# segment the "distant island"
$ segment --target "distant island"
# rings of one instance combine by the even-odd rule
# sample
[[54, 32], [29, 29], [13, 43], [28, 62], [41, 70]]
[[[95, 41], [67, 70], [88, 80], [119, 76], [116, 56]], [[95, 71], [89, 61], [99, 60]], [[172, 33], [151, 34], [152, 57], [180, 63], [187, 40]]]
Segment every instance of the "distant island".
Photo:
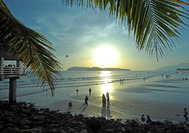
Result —
[[178, 68], [175, 70], [182, 71], [189, 71], [189, 68]]
[[107, 68], [93, 67], [72, 67], [66, 70], [69, 71], [130, 71], [130, 69], [126, 69], [116, 68]]

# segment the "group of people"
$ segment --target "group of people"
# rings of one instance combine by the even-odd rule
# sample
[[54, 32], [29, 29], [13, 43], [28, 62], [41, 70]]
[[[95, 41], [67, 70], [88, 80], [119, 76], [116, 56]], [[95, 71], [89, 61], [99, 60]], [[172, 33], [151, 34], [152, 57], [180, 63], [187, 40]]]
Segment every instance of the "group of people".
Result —
[[[109, 92], [107, 92], [105, 97], [105, 94], [102, 95], [102, 101], [103, 107], [106, 107], [106, 100], [107, 102], [107, 107], [108, 109], [110, 105], [109, 96]], [[141, 117], [141, 122], [151, 123], [152, 121], [149, 115], [148, 114], [146, 118], [144, 117], [144, 113]], [[187, 117], [188, 113], [186, 108], [185, 107], [183, 113], [185, 114], [183, 115], [186, 121], [187, 123], [188, 121], [188, 115]], [[84, 105], [87, 106], [88, 106], [88, 101], [89, 99], [87, 95], [85, 97], [85, 101]], [[71, 101], [69, 101], [68, 106], [69, 109], [73, 106]], [[90, 87], [89, 90], [89, 96], [90, 96], [92, 91]], [[79, 90], [77, 88], [76, 90], [76, 94], [78, 94]]]
[[[146, 123], [151, 123], [152, 121], [149, 115], [148, 114], [146, 119], [144, 116], [144, 114], [142, 114], [141, 118], [141, 122], [143, 122], [143, 124], [146, 120]], [[183, 113], [185, 114], [183, 115], [187, 124], [188, 121], [188, 115], [187, 117], [188, 113], [186, 108], [185, 107]]]
[[141, 122], [143, 122], [143, 124], [146, 120], [146, 123], [151, 123], [152, 121], [149, 115], [148, 114], [146, 119], [144, 116], [144, 113], [141, 117]]
[[[79, 90], [77, 88], [76, 90], [76, 95], [80, 94], [79, 93]], [[90, 87], [89, 90], [89, 95], [91, 95], [92, 91]]]
[[[85, 104], [83, 104], [88, 106], [88, 101], [89, 99], [87, 95], [85, 97]], [[73, 106], [71, 100], [68, 104], [68, 107], [69, 109]], [[90, 96], [92, 92], [91, 88], [89, 88], [89, 96]], [[79, 91], [80, 90], [76, 89], [76, 95], [78, 95]]]
[[105, 94], [102, 95], [102, 99], [103, 107], [105, 107], [106, 105], [106, 99], [107, 101], [107, 107], [109, 108], [109, 92], [107, 92], [105, 97]]

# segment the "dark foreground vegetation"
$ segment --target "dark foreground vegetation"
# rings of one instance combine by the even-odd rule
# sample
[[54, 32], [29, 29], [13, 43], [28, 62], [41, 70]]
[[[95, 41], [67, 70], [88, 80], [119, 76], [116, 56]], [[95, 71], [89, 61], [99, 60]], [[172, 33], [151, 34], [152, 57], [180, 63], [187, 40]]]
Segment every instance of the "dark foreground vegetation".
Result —
[[31, 103], [22, 102], [13, 104], [14, 105], [9, 105], [8, 101], [0, 101], [0, 133], [189, 133], [189, 125], [181, 123], [175, 123], [168, 121], [161, 122], [159, 121], [155, 121], [147, 124], [145, 123], [143, 124], [134, 120], [127, 120], [123, 122], [122, 120], [114, 120], [116, 119], [107, 120], [101, 117], [85, 117], [81, 114], [77, 115], [73, 115], [68, 113], [62, 113], [58, 111], [54, 111], [47, 108], [37, 108]]

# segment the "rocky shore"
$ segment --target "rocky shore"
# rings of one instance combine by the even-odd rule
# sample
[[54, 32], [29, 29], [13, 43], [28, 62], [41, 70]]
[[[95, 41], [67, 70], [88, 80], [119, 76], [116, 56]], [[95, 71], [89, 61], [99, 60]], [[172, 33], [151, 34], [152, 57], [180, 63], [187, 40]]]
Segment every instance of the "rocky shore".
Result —
[[181, 123], [175, 123], [168, 121], [161, 122], [159, 121], [154, 121], [150, 123], [142, 123], [135, 120], [126, 120], [124, 121], [119, 119], [117, 120], [114, 119], [108, 120], [102, 117], [85, 117], [79, 114], [77, 115], [73, 115], [69, 113], [62, 113], [58, 111], [50, 110], [47, 108], [36, 108], [34, 104], [30, 103], [22, 102], [11, 105], [6, 101], [0, 101], [0, 133], [189, 133], [189, 125]]

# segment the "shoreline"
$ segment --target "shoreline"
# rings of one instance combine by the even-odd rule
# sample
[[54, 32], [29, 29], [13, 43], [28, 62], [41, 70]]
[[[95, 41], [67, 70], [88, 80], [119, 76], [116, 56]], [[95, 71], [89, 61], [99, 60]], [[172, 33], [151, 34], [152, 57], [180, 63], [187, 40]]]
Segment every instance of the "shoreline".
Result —
[[149, 132], [153, 133], [158, 132], [166, 132], [173, 133], [177, 132], [181, 133], [185, 133], [189, 132], [189, 124], [179, 123], [175, 123], [166, 120], [162, 122], [160, 121], [153, 121], [149, 123], [144, 123], [140, 121], [129, 119], [123, 121], [120, 119], [107, 119], [103, 117], [86, 117], [81, 114], [77, 114], [73, 115], [69, 113], [62, 113], [56, 110], [51, 110], [48, 108], [36, 108], [34, 104], [30, 103], [23, 102], [12, 104], [14, 105], [9, 105], [8, 101], [0, 101], [0, 112], [1, 117], [0, 122], [0, 130], [2, 133], [13, 132], [19, 132], [36, 133], [40, 132], [45, 133], [47, 132], [71, 133], [75, 132], [80, 133], [113, 133], [120, 132], [118, 133], [129, 132], [139, 132], [144, 133]]

